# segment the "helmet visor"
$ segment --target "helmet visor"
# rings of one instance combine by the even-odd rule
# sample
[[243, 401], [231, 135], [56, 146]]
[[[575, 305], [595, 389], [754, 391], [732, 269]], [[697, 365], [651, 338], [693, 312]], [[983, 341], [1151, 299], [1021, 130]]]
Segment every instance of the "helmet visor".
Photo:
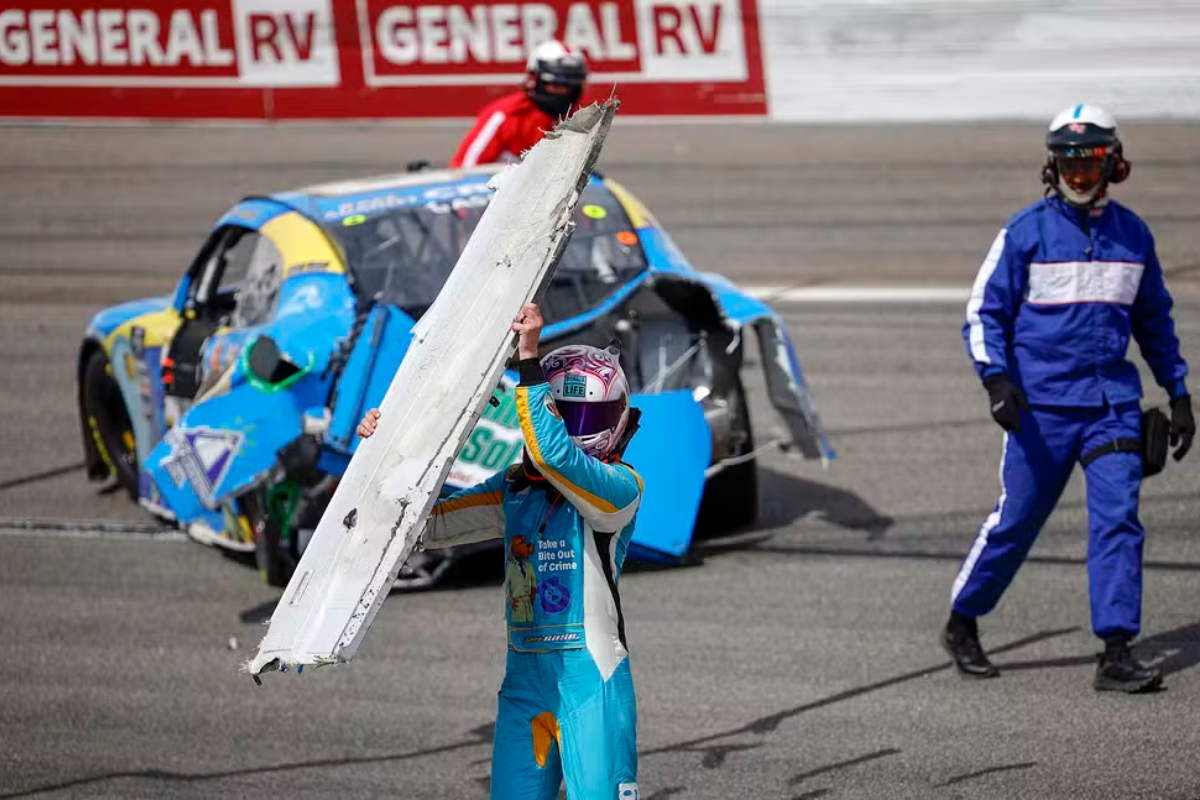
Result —
[[614, 429], [620, 421], [625, 409], [625, 401], [620, 399], [611, 401], [597, 402], [585, 402], [562, 400], [556, 400], [556, 406], [570, 436], [587, 436]]
[[1062, 180], [1074, 191], [1082, 195], [1090, 192], [1098, 186], [1103, 179], [1106, 163], [1103, 157], [1060, 157], [1056, 159], [1058, 172]]

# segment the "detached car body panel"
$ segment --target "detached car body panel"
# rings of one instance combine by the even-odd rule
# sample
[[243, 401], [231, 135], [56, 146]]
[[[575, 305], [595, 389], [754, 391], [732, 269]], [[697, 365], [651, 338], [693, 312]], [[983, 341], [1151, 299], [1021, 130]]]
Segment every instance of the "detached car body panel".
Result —
[[[416, 171], [244, 199], [220, 218], [171, 295], [128, 302], [96, 314], [83, 337], [78, 364], [80, 413], [88, 474], [97, 481], [114, 475], [147, 511], [180, 525], [198, 540], [254, 555], [269, 582], [285, 579], [358, 443], [354, 431], [364, 412], [379, 403], [404, 357], [412, 328], [434, 301], [491, 197], [488, 181], [501, 164], [472, 169]], [[751, 334], [757, 339], [770, 398], [803, 456], [828, 462], [835, 458], [784, 323], [775, 312], [722, 277], [696, 271], [647, 209], [619, 183], [594, 174], [577, 211], [574, 232], [541, 302], [548, 323], [543, 335], [544, 351], [570, 341], [620, 344], [642, 423], [625, 456], [645, 477], [645, 492], [630, 556], [653, 561], [676, 561], [687, 554], [706, 501], [735, 526], [753, 521], [757, 506], [753, 433], [740, 374], [744, 343]], [[521, 459], [522, 443], [512, 399], [517, 373], [509, 370], [447, 479], [446, 492], [472, 484]], [[440, 564], [409, 569], [413, 585], [432, 583], [455, 553], [439, 553]]]

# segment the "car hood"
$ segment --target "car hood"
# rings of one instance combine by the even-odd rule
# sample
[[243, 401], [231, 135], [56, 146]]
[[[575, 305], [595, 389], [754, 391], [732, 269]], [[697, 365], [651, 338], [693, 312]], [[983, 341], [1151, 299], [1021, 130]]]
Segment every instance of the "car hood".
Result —
[[87, 336], [97, 338], [106, 338], [120, 325], [134, 318], [166, 309], [171, 305], [172, 295], [137, 299], [104, 309], [95, 314], [88, 324]]

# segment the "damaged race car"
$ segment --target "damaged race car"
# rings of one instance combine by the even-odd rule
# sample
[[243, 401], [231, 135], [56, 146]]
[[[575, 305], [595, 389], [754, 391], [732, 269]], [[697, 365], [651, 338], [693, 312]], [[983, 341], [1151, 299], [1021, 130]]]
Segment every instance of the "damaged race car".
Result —
[[[357, 445], [356, 427], [366, 410], [379, 404], [407, 350], [411, 329], [435, 301], [454, 303], [439, 293], [492, 197], [488, 182], [501, 164], [461, 170], [412, 167], [407, 172], [243, 199], [218, 220], [172, 294], [123, 304], [97, 313], [86, 330], [78, 357], [78, 398], [88, 476], [98, 481], [114, 478], [148, 512], [183, 529], [195, 540], [252, 558], [268, 584], [284, 587]], [[642, 424], [625, 455], [644, 478], [645, 492], [628, 556], [634, 560], [675, 563], [688, 559], [703, 518], [705, 531], [728, 531], [753, 524], [758, 510], [756, 455], [767, 445], [756, 444], [741, 370], [748, 340], [756, 340], [769, 399], [788, 433], [775, 443], [827, 463], [835, 458], [783, 321], [773, 310], [719, 276], [697, 272], [645, 206], [616, 181], [594, 172], [576, 209], [574, 231], [540, 302], [547, 322], [541, 341], [546, 351], [568, 342], [619, 346]], [[514, 405], [514, 368], [506, 373], [447, 477], [445, 493], [473, 484], [520, 460], [523, 444]], [[415, 553], [397, 579], [397, 588], [430, 587], [462, 554], [501, 545], [491, 541], [462, 549]]]

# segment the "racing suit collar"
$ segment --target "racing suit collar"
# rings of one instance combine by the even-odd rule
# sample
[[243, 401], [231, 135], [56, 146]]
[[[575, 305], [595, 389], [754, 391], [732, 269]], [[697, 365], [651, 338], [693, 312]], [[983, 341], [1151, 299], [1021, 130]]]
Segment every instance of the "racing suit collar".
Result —
[[1057, 196], [1051, 196], [1047, 201], [1062, 215], [1085, 230], [1089, 227], [1099, 222], [1107, 216], [1110, 205], [1106, 198], [1101, 202], [1090, 208], [1081, 208], [1074, 206]]
[[528, 453], [528, 449], [523, 451], [521, 466], [523, 478], [528, 481], [543, 484], [547, 483], [546, 479], [532, 462]]
[[509, 475], [508, 481], [513, 491], [520, 491], [527, 489], [543, 492], [551, 499], [560, 494], [559, 490], [545, 478], [531, 461], [526, 451], [523, 455], [522, 460]]

